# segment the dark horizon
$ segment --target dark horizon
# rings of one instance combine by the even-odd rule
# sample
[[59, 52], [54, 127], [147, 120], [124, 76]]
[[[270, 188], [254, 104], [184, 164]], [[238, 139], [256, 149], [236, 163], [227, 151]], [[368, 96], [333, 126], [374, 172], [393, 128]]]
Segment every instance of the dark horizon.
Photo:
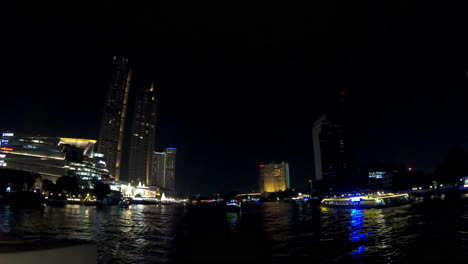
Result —
[[[290, 161], [291, 186], [305, 188], [307, 178], [314, 176], [312, 141], [312, 123], [336, 101], [341, 90], [349, 91], [353, 119], [354, 151], [356, 160], [363, 163], [373, 160], [390, 163], [404, 163], [417, 170], [432, 172], [455, 147], [468, 151], [468, 129], [464, 106], [468, 97], [466, 70], [466, 19], [462, 8], [443, 8], [436, 4], [381, 7], [384, 3], [363, 6], [339, 2], [316, 4], [314, 8], [298, 7], [291, 8], [254, 6], [248, 10], [240, 8], [245, 17], [238, 22], [235, 10], [210, 13], [198, 5], [182, 9], [175, 6], [143, 8], [135, 4], [89, 9], [66, 10], [59, 7], [33, 9], [11, 8], [9, 14], [15, 26], [6, 29], [2, 67], [3, 81], [1, 128], [47, 136], [77, 137], [97, 139], [113, 55], [127, 55], [132, 65], [135, 81], [132, 88], [142, 88], [154, 81], [158, 102], [156, 151], [171, 146], [178, 148], [176, 182], [180, 191], [187, 193], [244, 190], [256, 183], [257, 165], [274, 161]], [[125, 20], [118, 19], [125, 13]], [[86, 15], [87, 21], [79, 20]]]

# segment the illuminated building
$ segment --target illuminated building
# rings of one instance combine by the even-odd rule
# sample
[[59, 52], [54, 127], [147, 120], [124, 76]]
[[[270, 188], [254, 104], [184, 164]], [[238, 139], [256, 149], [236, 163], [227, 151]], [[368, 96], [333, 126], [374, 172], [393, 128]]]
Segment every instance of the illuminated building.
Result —
[[129, 168], [128, 181], [140, 182], [150, 185], [152, 170], [152, 166], [153, 154], [155, 143], [156, 113], [156, 109], [157, 103], [155, 99], [154, 87], [152, 83], [150, 89], [146, 89], [138, 94], [136, 96], [136, 101], [132, 120], [130, 150]]
[[349, 127], [349, 119], [345, 110], [344, 99], [345, 94], [344, 90], [341, 94], [341, 102], [339, 106], [328, 114], [322, 116], [314, 122], [312, 133], [314, 155], [315, 171], [315, 179], [318, 185], [327, 190], [344, 189], [352, 187], [353, 183], [351, 157]]
[[148, 185], [154, 186], [158, 186], [162, 188], [166, 188], [165, 176], [166, 174], [166, 153], [164, 152], [153, 152], [152, 173], [150, 180], [150, 184]]
[[261, 193], [266, 192], [274, 192], [283, 191], [290, 188], [289, 179], [289, 164], [284, 162], [278, 164], [272, 163], [259, 166], [259, 189]]
[[[69, 174], [69, 170], [86, 173], [86, 175], [82, 174], [73, 174], [80, 176], [87, 176], [99, 178], [108, 173], [105, 167], [105, 163], [101, 163], [96, 169], [91, 169], [97, 165], [98, 161], [92, 158], [97, 154], [93, 152], [96, 141], [88, 139], [65, 138], [55, 137], [37, 137], [9, 135], [1, 137], [2, 143], [2, 150], [0, 150], [0, 157], [4, 166], [13, 169], [38, 173], [45, 179], [49, 179], [55, 182], [59, 177]], [[93, 166], [92, 162], [96, 162], [95, 166]], [[81, 169], [75, 169], [78, 165]]]
[[107, 167], [116, 180], [119, 180], [120, 176], [122, 153], [122, 149], [127, 108], [128, 95], [130, 87], [131, 77], [131, 71], [128, 65], [128, 59], [123, 57], [114, 57], [114, 67], [112, 71], [112, 78], [108, 88], [103, 115], [101, 122], [98, 147], [97, 149], [99, 153], [103, 153]]
[[176, 148], [167, 148], [165, 149], [166, 155], [166, 172], [165, 179], [166, 183], [165, 188], [170, 191], [174, 192], [176, 190], [175, 185], [175, 179], [176, 159]]
[[69, 161], [66, 166], [68, 175], [75, 176], [80, 180], [80, 185], [88, 185], [93, 179], [102, 180], [110, 180], [110, 174], [108, 170], [102, 153], [93, 153], [93, 156], [85, 156], [79, 161]]
[[392, 173], [385, 171], [372, 171], [368, 173], [369, 187], [370, 188], [374, 190], [388, 190], [392, 188], [394, 175]]
[[176, 157], [176, 148], [166, 148], [164, 152], [153, 152], [153, 159], [152, 182], [157, 186], [161, 188], [170, 192], [175, 192], [175, 179]]

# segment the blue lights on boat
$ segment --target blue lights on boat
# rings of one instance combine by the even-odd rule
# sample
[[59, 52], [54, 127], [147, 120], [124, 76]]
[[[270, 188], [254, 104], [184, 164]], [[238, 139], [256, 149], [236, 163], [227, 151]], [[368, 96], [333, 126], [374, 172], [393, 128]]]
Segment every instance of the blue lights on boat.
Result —
[[176, 148], [170, 147], [165, 149], [173, 150], [176, 150]]
[[353, 197], [349, 200], [351, 200], [351, 202], [360, 202], [361, 200], [361, 198], [359, 197]]

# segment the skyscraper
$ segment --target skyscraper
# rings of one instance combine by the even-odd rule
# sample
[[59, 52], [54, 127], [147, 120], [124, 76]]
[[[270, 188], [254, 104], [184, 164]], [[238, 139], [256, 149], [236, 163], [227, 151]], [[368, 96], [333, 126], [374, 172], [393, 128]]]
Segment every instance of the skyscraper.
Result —
[[345, 110], [344, 101], [345, 91], [341, 92], [341, 100], [339, 106], [328, 113], [323, 115], [318, 119], [314, 123], [312, 131], [315, 167], [315, 179], [318, 186], [325, 190], [343, 190], [352, 187], [352, 177], [351, 150], [349, 146], [351, 140], [349, 134], [349, 119]]
[[127, 108], [128, 95], [130, 87], [131, 77], [131, 71], [128, 64], [128, 59], [124, 57], [120, 57], [114, 56], [114, 64], [112, 72], [112, 78], [108, 88], [103, 115], [101, 123], [98, 144], [98, 152], [103, 153], [106, 160], [107, 167], [111, 175], [115, 176], [115, 180], [120, 180], [120, 173], [122, 154], [122, 149], [125, 125], [125, 121]]
[[263, 193], [264, 192], [274, 192], [283, 191], [290, 188], [289, 179], [289, 164], [284, 162], [279, 164], [273, 163], [263, 165], [259, 165], [259, 191]]
[[152, 170], [153, 154], [155, 143], [156, 113], [157, 102], [155, 98], [154, 87], [152, 83], [150, 88], [140, 92], [136, 96], [136, 102], [132, 122], [130, 146], [130, 151], [129, 170], [128, 181], [142, 182], [147, 185], [150, 185]]
[[165, 149], [166, 155], [166, 173], [165, 178], [166, 184], [165, 188], [169, 190], [170, 191], [175, 192], [176, 188], [175, 187], [175, 179], [176, 159], [176, 148], [167, 148]]
[[153, 152], [153, 159], [151, 180], [150, 181], [151, 185], [155, 185], [161, 188], [166, 191], [175, 192], [175, 177], [176, 155], [176, 148], [166, 148], [164, 152]]
[[166, 188], [165, 176], [166, 174], [166, 153], [164, 152], [153, 152], [152, 173], [149, 185], [152, 186], [157, 186], [161, 188]]

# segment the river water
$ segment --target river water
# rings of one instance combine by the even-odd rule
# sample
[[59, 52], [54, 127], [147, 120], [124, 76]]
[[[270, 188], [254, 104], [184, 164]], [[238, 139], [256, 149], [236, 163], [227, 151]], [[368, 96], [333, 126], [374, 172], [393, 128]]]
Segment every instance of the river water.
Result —
[[68, 205], [62, 208], [48, 207], [39, 210], [27, 209], [15, 210], [6, 206], [0, 208], [0, 220], [1, 236], [15, 237], [26, 240], [75, 239], [91, 241], [98, 245], [98, 263], [255, 263], [290, 263], [306, 261], [312, 263], [391, 263], [432, 261], [451, 263], [468, 261], [468, 196], [460, 198], [450, 199], [435, 198], [415, 201], [410, 204], [398, 207], [366, 210], [321, 208], [308, 205], [284, 202], [268, 202], [245, 208], [239, 213], [226, 212], [224, 208], [175, 205], [135, 205], [126, 210], [115, 207], [96, 208], [76, 205]]

